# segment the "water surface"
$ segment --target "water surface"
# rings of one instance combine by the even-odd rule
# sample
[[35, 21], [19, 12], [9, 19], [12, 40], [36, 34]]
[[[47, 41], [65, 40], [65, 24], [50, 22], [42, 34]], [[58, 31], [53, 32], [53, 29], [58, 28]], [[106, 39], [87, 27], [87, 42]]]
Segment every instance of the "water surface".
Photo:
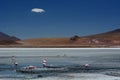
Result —
[[[46, 48], [0, 48], [0, 80], [54, 80], [52, 79], [59, 80], [120, 80], [120, 49], [118, 48], [96, 48], [92, 49], [88, 48], [84, 49], [84, 48]], [[40, 67], [42, 67], [42, 61], [45, 57], [47, 60], [47, 64], [49, 65], [60, 66], [64, 66], [72, 69], [65, 73], [53, 73], [51, 72], [47, 73], [31, 74], [19, 73], [15, 71], [11, 58], [13, 56], [17, 57], [16, 58], [16, 61], [19, 63], [18, 68], [19, 68], [30, 65], [34, 65]], [[82, 70], [81, 67], [85, 64], [89, 64], [89, 70]], [[39, 75], [41, 75], [44, 77], [40, 78], [36, 77]]]

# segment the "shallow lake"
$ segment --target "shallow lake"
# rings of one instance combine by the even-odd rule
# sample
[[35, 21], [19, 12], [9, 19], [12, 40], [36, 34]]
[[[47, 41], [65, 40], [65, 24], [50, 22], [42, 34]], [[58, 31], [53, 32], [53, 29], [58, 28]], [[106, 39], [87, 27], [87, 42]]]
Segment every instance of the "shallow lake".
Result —
[[[0, 48], [0, 80], [54, 80], [52, 79], [57, 80], [120, 80], [120, 49], [118, 48]], [[42, 60], [45, 59], [47, 60], [47, 65], [58, 66], [63, 66], [72, 69], [67, 72], [61, 73], [56, 73], [50, 72], [46, 73], [32, 74], [20, 73], [15, 71], [12, 61], [12, 56], [15, 56], [16, 61], [19, 63], [17, 68], [21, 68], [26, 66], [33, 65], [38, 67], [42, 67]], [[89, 70], [82, 70], [81, 67], [86, 64], [89, 64]], [[39, 78], [36, 76], [41, 75], [44, 77]], [[70, 68], [71, 67], [73, 68]]]

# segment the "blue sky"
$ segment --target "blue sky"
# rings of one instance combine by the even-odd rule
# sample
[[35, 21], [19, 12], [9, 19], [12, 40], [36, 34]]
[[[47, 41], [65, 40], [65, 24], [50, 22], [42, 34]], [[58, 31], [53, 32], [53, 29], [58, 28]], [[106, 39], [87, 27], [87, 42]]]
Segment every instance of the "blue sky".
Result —
[[77, 35], [82, 36], [100, 33], [115, 29], [120, 28], [120, 0], [0, 0], [0, 31], [6, 33], [10, 35], [13, 35], [23, 39], [32, 38], [52, 37], [70, 37], [74, 35]]

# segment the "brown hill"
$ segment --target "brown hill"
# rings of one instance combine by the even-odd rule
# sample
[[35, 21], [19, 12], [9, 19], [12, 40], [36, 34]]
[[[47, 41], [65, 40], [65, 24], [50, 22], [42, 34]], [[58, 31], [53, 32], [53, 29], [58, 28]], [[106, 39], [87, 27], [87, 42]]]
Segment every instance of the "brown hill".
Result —
[[116, 37], [120, 37], [120, 29], [115, 29], [117, 30], [109, 31], [104, 33], [98, 34], [87, 36], [86, 37], [99, 38], [107, 38]]
[[80, 37], [76, 35], [70, 38], [41, 38], [31, 39], [23, 40], [24, 45], [33, 46], [69, 46], [67, 47], [72, 46], [80, 46], [84, 47], [89, 46], [87, 47], [92, 46], [111, 46], [120, 45], [120, 29], [116, 29], [116, 30], [111, 31], [99, 34], [88, 36]]
[[0, 45], [4, 45], [17, 44], [16, 40], [17, 41], [21, 39], [18, 38], [13, 36], [10, 36], [2, 32], [0, 32]]
[[120, 45], [120, 29], [116, 29], [116, 30], [111, 31], [99, 34], [94, 35], [86, 36], [79, 38], [75, 41], [74, 42], [75, 44], [82, 45], [89, 45], [94, 46], [92, 45], [97, 46], [111, 46]]

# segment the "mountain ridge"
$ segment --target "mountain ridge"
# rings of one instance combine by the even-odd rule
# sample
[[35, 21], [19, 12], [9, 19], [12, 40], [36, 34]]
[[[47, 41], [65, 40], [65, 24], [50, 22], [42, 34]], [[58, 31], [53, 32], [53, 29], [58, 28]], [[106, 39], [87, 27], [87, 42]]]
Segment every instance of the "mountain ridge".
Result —
[[0, 32], [0, 39], [9, 39], [15, 41], [20, 40], [20, 39], [14, 36], [11, 36], [2, 32]]
[[8, 44], [6, 45], [12, 45], [10, 46], [9, 47], [13, 46], [11, 47], [51, 47], [49, 48], [54, 47], [54, 48], [59, 47], [67, 47], [67, 48], [71, 47], [75, 48], [76, 47], [84, 47], [82, 48], [87, 47], [103, 47], [116, 46], [120, 46], [120, 29], [115, 29], [117, 30], [113, 30], [98, 34], [91, 35], [87, 36], [82, 36], [74, 35], [73, 37], [67, 38], [36, 38], [21, 40], [19, 39], [15, 40], [16, 36], [15, 38], [6, 34], [0, 32], [0, 44], [4, 45]]
[[66, 46], [67, 45], [72, 45], [70, 46], [74, 45], [79, 46], [79, 45], [86, 46], [86, 45], [90, 46], [95, 45], [93, 46], [97, 45], [95, 46], [102, 45], [108, 45], [106, 46], [111, 45], [120, 45], [120, 29], [115, 29], [117, 30], [114, 30], [98, 34], [87, 36], [79, 37], [81, 36], [76, 35], [70, 38], [36, 38], [24, 40], [22, 41], [29, 45], [33, 45], [35, 46], [40, 45], [45, 46], [50, 45], [54, 46], [58, 45], [62, 45]]
[[17, 44], [16, 41], [19, 41], [20, 39], [14, 36], [11, 36], [2, 32], [0, 32], [0, 45], [4, 45]]

